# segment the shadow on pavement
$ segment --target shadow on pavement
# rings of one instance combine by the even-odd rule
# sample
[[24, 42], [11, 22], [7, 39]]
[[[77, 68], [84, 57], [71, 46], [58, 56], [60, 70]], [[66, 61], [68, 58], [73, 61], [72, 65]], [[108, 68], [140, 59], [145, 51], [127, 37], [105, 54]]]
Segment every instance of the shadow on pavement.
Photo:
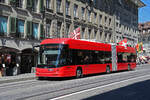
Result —
[[112, 91], [97, 95], [87, 98], [81, 100], [150, 100], [150, 80], [146, 80], [148, 81], [145, 81], [137, 83], [121, 88], [114, 90], [112, 90]]

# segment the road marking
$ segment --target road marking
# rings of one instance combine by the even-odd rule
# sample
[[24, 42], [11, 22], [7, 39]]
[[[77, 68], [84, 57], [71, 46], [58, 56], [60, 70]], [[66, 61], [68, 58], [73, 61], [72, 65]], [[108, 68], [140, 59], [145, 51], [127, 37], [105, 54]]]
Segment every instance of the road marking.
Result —
[[62, 96], [51, 99], [49, 100], [56, 100], [61, 99], [74, 95], [86, 92], [91, 91], [97, 89], [104, 88], [109, 86], [116, 85], [118, 84], [127, 82], [133, 80], [140, 79], [146, 77], [150, 77], [150, 75], [147, 75], [139, 77], [129, 79], [122, 81], [117, 82], [105, 85], [93, 88], [81, 91], [69, 94]]

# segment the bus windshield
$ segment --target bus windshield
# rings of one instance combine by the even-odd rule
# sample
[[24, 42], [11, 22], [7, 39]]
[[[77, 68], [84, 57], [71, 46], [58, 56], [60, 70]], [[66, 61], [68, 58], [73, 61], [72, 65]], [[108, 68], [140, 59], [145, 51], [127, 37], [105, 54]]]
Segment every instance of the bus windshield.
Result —
[[66, 60], [65, 54], [66, 56], [66, 53], [63, 48], [64, 46], [61, 44], [46, 44], [48, 45], [43, 45], [40, 47], [40, 51], [38, 57], [38, 67], [44, 68], [42, 67], [47, 68], [52, 68], [56, 67], [65, 63], [66, 62], [65, 58]]

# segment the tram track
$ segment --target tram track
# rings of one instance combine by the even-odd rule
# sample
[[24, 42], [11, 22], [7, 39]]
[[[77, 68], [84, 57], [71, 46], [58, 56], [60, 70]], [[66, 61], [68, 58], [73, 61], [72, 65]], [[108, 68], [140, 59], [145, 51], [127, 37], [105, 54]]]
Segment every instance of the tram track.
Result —
[[[54, 83], [58, 81], [58, 80], [51, 80], [53, 81], [49, 80], [45, 80], [39, 81], [35, 79], [33, 80], [28, 80], [15, 82], [7, 83], [0, 84], [0, 89], [3, 88], [8, 87], [6, 86], [10, 87], [11, 84], [12, 87], [15, 86], [29, 84], [37, 83], [35, 84], [37, 84], [45, 82], [49, 82], [50, 81], [52, 83]], [[148, 69], [144, 69], [140, 68], [140, 72], [141, 71], [143, 70], [143, 71]], [[113, 73], [111, 74], [109, 75], [116, 75]], [[123, 72], [117, 72], [119, 74]], [[106, 75], [108, 74], [106, 74], [104, 77], [106, 76], [107, 77]], [[137, 70], [138, 72], [139, 70], [139, 69]], [[64, 80], [59, 80], [61, 81], [62, 81]], [[89, 77], [84, 77], [87, 78]], [[126, 72], [126, 71], [125, 70], [125, 72]], [[69, 79], [68, 78], [68, 80], [69, 80]], [[65, 79], [65, 81], [66, 81], [66, 80]]]
[[[70, 86], [70, 88], [68, 84], [68, 87], [59, 89], [57, 89], [54, 91], [47, 91], [43, 92], [33, 95], [32, 95], [25, 97], [16, 99], [19, 100], [34, 100], [35, 98], [44, 97], [42, 96], [48, 97], [45, 95], [51, 96], [53, 97], [47, 98], [45, 99], [47, 100], [47, 99], [49, 100], [53, 98], [57, 98], [57, 97], [73, 93], [78, 92], [80, 91], [89, 89], [94, 88], [100, 86], [102, 86], [118, 82], [126, 80], [130, 80], [136, 78], [147, 75], [150, 75], [150, 71], [146, 71], [146, 72], [141, 74], [137, 72], [135, 75], [135, 73], [131, 73], [127, 76], [129, 77], [118, 76], [120, 77], [113, 76], [114, 80], [112, 79], [110, 82], [110, 78], [113, 78], [111, 77], [107, 78], [107, 79], [95, 81], [96, 82], [89, 81], [91, 82], [86, 83], [82, 84], [84, 83], [78, 85]], [[62, 94], [58, 96], [59, 95], [55, 96], [54, 94], [57, 94], [61, 92], [59, 91], [63, 92]], [[70, 90], [75, 90], [71, 92], [70, 91]], [[90, 88], [87, 88], [88, 87]], [[68, 91], [70, 92], [67, 92]]]
[[[114, 82], [118, 82], [124, 80], [130, 79], [146, 75], [150, 75], [150, 68], [148, 67], [139, 67], [137, 70], [133, 71], [126, 71], [109, 74], [101, 74], [89, 76], [82, 78], [78, 79], [58, 80], [44, 80], [40, 81], [36, 80], [32, 80], [16, 82], [1, 84], [0, 85], [0, 99], [3, 100], [12, 100], [13, 97], [13, 100], [45, 100], [49, 99], [54, 98], [72, 93], [78, 92], [84, 90], [100, 86], [102, 86], [113, 83]], [[1, 97], [4, 98], [6, 99], [1, 99]]]
[[[22, 81], [10, 83], [5, 84], [1, 84], [0, 87], [0, 93], [10, 90], [12, 90], [20, 88], [32, 87], [33, 86], [45, 84], [43, 85], [48, 84], [50, 83], [50, 81], [43, 81], [33, 80], [29, 80], [27, 81]], [[56, 81], [52, 81], [51, 80], [51, 85], [52, 83], [56, 83]]]

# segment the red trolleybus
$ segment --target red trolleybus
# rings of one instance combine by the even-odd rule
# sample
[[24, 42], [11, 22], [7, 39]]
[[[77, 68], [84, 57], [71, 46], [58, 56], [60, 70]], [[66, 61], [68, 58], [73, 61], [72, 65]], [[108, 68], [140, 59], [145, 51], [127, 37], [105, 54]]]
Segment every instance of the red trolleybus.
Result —
[[128, 70], [134, 69], [136, 66], [136, 52], [134, 48], [129, 47], [125, 48], [122, 46], [117, 46], [109, 44], [80, 40], [76, 40], [68, 38], [62, 38], [58, 39], [46, 39], [41, 42], [39, 51], [38, 60], [38, 64], [36, 68], [36, 77], [40, 78], [47, 77], [70, 77], [74, 76], [78, 77], [82, 77], [82, 75], [85, 75], [97, 73], [104, 73], [102, 72], [110, 73], [111, 71]]

